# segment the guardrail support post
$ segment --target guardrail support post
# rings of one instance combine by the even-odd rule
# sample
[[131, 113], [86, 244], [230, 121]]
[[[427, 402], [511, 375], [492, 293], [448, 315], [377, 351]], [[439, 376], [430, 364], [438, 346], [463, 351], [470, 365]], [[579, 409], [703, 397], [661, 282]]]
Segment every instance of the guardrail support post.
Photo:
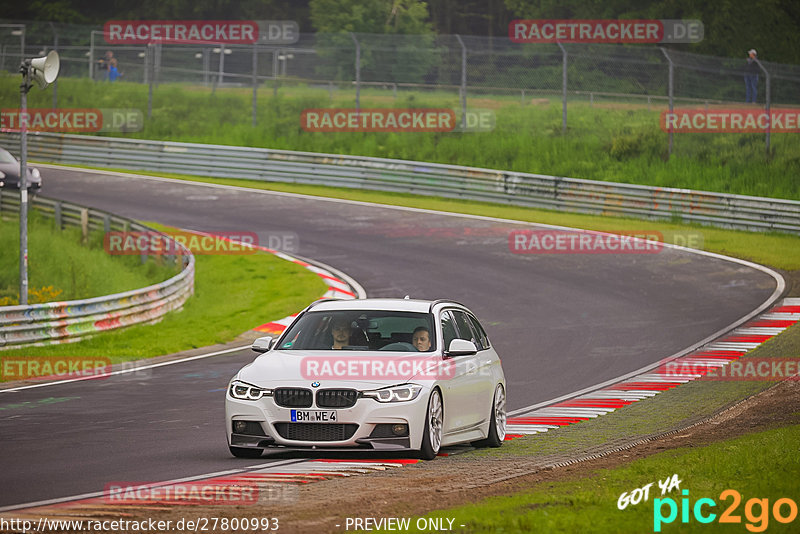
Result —
[[567, 71], [567, 52], [563, 45], [558, 41], [558, 45], [562, 52], [562, 133], [566, 133], [567, 127], [567, 82], [568, 78]]
[[80, 211], [80, 223], [81, 225], [82, 241], [84, 245], [88, 242], [89, 224], [89, 212], [87, 208], [82, 208]]
[[[669, 115], [672, 116], [674, 109], [674, 64], [664, 47], [660, 47], [661, 50], [668, 62], [668, 85]], [[671, 156], [673, 148], [673, 128], [670, 126], [668, 134], [668, 149], [667, 160]]]
[[61, 201], [56, 201], [54, 205], [54, 224], [55, 228], [59, 230], [59, 231], [63, 229], [62, 212], [62, 205]]
[[103, 221], [104, 233], [107, 234], [110, 232], [111, 228], [111, 221], [110, 216], [109, 214], [105, 214], [103, 218]]

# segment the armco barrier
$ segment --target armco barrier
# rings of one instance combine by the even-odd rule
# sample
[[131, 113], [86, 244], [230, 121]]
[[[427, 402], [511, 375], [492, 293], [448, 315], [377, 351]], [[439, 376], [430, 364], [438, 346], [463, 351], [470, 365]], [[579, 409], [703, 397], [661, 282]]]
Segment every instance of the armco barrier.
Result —
[[[83, 336], [134, 324], [154, 322], [162, 318], [167, 312], [180, 308], [193, 292], [195, 261], [191, 252], [176, 242], [172, 245], [182, 252], [174, 256], [166, 256], [167, 260], [173, 259], [182, 265], [181, 272], [166, 281], [140, 289], [100, 297], [71, 301], [0, 307], [0, 349], [19, 345], [61, 343], [74, 341]], [[53, 217], [57, 227], [82, 226], [86, 232], [90, 229], [106, 231], [114, 230], [125, 231], [131, 230], [153, 232], [153, 230], [133, 221], [104, 212], [64, 202], [43, 198], [37, 195], [31, 198], [32, 207]], [[19, 193], [0, 190], [0, 213], [19, 211]], [[172, 240], [164, 235], [165, 240]]]
[[[738, 229], [800, 233], [800, 202], [796, 201], [597, 181], [411, 161], [240, 147], [45, 133], [28, 133], [28, 156], [34, 160], [219, 177], [336, 186], [395, 192], [405, 192], [597, 214], [623, 215], [659, 219], [676, 219]], [[19, 133], [3, 133], [0, 140], [9, 150], [19, 152]]]

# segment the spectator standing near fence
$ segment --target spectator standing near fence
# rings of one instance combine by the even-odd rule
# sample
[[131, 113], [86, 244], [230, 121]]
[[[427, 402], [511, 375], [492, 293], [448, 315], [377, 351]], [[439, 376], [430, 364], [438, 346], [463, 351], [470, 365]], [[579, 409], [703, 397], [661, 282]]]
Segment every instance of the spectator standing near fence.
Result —
[[99, 72], [101, 73], [104, 80], [109, 80], [109, 73], [112, 60], [114, 60], [113, 53], [112, 51], [106, 51], [105, 56], [97, 60], [98, 68]]
[[751, 48], [748, 52], [747, 64], [745, 68], [745, 73], [744, 77], [746, 89], [746, 103], [755, 103], [757, 95], [757, 87], [760, 68], [756, 59], [757, 55], [757, 51]]
[[109, 63], [108, 70], [108, 78], [109, 82], [113, 82], [117, 80], [121, 75], [118, 70], [116, 58], [112, 58]]

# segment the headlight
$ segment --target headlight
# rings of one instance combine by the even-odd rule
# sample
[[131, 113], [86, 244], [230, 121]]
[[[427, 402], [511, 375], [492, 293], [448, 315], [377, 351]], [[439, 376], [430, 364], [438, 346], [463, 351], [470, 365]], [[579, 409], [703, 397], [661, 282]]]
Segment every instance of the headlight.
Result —
[[38, 169], [37, 168], [33, 168], [32, 171], [32, 175], [34, 178], [38, 178], [40, 177], [40, 173]]
[[377, 390], [363, 391], [362, 394], [363, 397], [372, 398], [382, 403], [397, 402], [404, 402], [413, 400], [417, 398], [422, 390], [422, 386], [414, 384], [405, 384], [407, 385], [389, 387]]
[[272, 396], [272, 390], [270, 389], [262, 388], [236, 380], [231, 383], [229, 387], [229, 392], [232, 397], [241, 400], [246, 400], [255, 401], [260, 399], [265, 396]]
[[1, 171], [0, 172], [0, 179], [5, 178], [6, 174]]

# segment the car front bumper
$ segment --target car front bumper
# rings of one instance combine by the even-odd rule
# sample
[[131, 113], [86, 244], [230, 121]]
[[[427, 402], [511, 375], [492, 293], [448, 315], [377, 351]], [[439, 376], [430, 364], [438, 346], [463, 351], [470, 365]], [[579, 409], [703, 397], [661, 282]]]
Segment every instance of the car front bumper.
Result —
[[[272, 397], [264, 397], [257, 401], [249, 401], [236, 399], [226, 394], [226, 432], [230, 446], [249, 448], [266, 448], [275, 447], [297, 449], [367, 449], [383, 451], [417, 449], [421, 447], [430, 389], [425, 387], [413, 401], [382, 403], [370, 398], [359, 398], [353, 407], [336, 409], [312, 407], [301, 409], [312, 411], [336, 411], [338, 420], [334, 423], [302, 423], [292, 422], [291, 409], [276, 405]], [[294, 432], [298, 427], [291, 428], [287, 425], [355, 425], [354, 432], [343, 439], [330, 439], [331, 428], [306, 427], [300, 432]], [[259, 423], [264, 436], [235, 433], [233, 429], [233, 421], [251, 421]], [[407, 435], [397, 436], [388, 433], [384, 425], [405, 424], [408, 429]], [[290, 439], [287, 434], [303, 433], [312, 435], [312, 439]], [[328, 434], [325, 439], [314, 440], [313, 435], [318, 432]]]

